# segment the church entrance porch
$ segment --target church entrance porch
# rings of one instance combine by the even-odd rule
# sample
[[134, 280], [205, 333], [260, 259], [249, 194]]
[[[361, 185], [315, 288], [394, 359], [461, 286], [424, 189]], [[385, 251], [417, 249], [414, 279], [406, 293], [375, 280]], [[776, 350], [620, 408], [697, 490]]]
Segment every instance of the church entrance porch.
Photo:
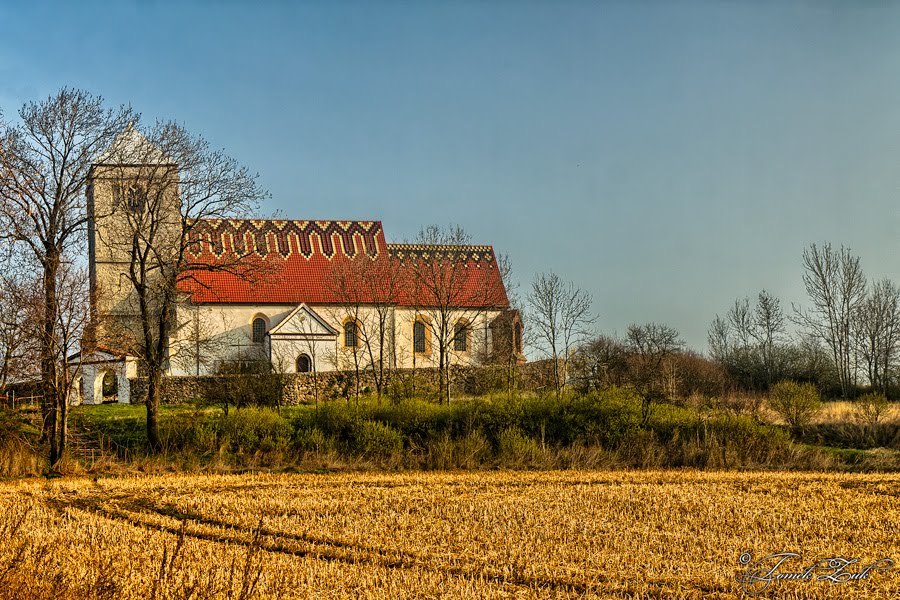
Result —
[[80, 369], [79, 394], [81, 402], [88, 404], [100, 404], [107, 402], [130, 403], [130, 385], [129, 378], [137, 377], [137, 357], [99, 350], [83, 356], [80, 353], [70, 357], [69, 361], [73, 369]]

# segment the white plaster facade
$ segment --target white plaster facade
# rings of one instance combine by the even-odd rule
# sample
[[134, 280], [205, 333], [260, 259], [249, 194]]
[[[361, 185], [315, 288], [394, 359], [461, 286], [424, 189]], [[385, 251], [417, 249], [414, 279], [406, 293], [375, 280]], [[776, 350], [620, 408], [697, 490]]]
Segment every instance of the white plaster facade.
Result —
[[138, 373], [137, 359], [133, 356], [121, 355], [103, 351], [96, 351], [88, 355], [82, 356], [80, 354], [70, 358], [71, 367], [75, 372], [75, 379], [70, 399], [70, 404], [102, 404], [105, 400], [103, 392], [103, 379], [109, 374], [115, 378], [115, 393], [113, 397], [118, 403], [130, 403], [130, 379], [137, 377]]
[[[242, 360], [269, 360], [278, 371], [290, 373], [297, 372], [300, 355], [307, 355], [313, 369], [319, 372], [353, 369], [357, 360], [361, 369], [368, 368], [382, 356], [387, 368], [436, 367], [438, 361], [436, 317], [433, 311], [399, 307], [389, 309], [385, 321], [383, 351], [380, 342], [378, 313], [372, 305], [354, 308], [338, 305], [297, 305], [275, 304], [247, 305], [219, 304], [197, 305], [182, 304], [178, 307], [177, 318], [178, 326], [170, 338], [170, 375], [213, 375], [223, 362]], [[450, 342], [450, 364], [476, 364], [481, 357], [491, 352], [491, 322], [503, 311], [495, 310], [481, 311], [461, 310], [452, 313], [450, 321], [467, 325], [466, 350], [456, 350]], [[413, 326], [417, 319], [427, 324], [425, 352], [413, 352]], [[356, 351], [346, 345], [344, 325], [354, 317], [358, 323]], [[253, 341], [253, 321], [261, 318], [266, 326], [266, 337], [260, 342]]]

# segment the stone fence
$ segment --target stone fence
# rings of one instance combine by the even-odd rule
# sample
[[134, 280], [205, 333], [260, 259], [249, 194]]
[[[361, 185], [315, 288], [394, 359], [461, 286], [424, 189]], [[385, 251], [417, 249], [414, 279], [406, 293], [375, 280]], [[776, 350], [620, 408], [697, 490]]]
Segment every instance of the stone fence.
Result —
[[[279, 375], [205, 376], [198, 377], [190, 376], [164, 377], [161, 383], [161, 402], [166, 403], [181, 403], [193, 400], [212, 400], [226, 387], [221, 384], [230, 377], [259, 378], [260, 384], [269, 383], [276, 377], [281, 388], [281, 404], [293, 405], [315, 401], [317, 393], [320, 400], [330, 400], [355, 396], [356, 378], [354, 370], [317, 373], [295, 373]], [[552, 388], [552, 361], [544, 360], [513, 366], [456, 366], [451, 368], [450, 383], [451, 395], [478, 395], [494, 391], [518, 390], [539, 391]], [[438, 373], [436, 369], [396, 369], [385, 373], [385, 381], [382, 392], [386, 396], [398, 399], [414, 397], [437, 397]], [[130, 379], [132, 403], [143, 403], [147, 393], [147, 380], [143, 378]], [[371, 371], [361, 371], [359, 385], [361, 393], [376, 392], [375, 379]]]

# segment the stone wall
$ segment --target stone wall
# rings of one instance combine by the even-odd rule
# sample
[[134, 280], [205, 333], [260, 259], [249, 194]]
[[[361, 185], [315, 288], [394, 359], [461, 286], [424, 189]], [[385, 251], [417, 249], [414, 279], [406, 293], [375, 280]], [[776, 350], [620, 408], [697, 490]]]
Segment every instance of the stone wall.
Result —
[[[540, 391], [552, 388], [552, 361], [537, 361], [511, 367], [501, 366], [453, 367], [451, 373], [451, 395], [475, 395], [511, 389], [533, 391]], [[313, 402], [317, 386], [319, 400], [330, 400], [355, 396], [355, 373], [351, 371], [315, 373], [296, 373], [281, 375], [284, 379], [282, 405], [292, 405]], [[396, 398], [437, 396], [438, 374], [437, 369], [399, 369], [391, 372], [384, 391], [385, 395]], [[181, 403], [193, 400], [208, 399], [212, 390], [221, 380], [217, 377], [172, 376], [162, 379], [161, 403]], [[143, 403], [146, 397], [148, 381], [144, 378], [131, 379], [131, 403]], [[362, 372], [360, 376], [360, 393], [373, 392], [377, 389], [371, 372]], [[249, 375], [241, 377], [261, 377]]]

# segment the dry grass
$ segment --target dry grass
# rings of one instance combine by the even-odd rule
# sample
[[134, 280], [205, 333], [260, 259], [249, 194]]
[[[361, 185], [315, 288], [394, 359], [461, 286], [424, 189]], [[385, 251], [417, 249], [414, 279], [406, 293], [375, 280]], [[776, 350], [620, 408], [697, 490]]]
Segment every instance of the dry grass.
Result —
[[[856, 422], [859, 420], [858, 411], [858, 403], [851, 401], [831, 401], [823, 403], [822, 409], [821, 409], [814, 420], [814, 423], [839, 423]], [[900, 426], [900, 403], [893, 402], [881, 420], [886, 423], [892, 423]]]
[[[169, 476], [90, 480], [25, 481], [0, 483], [0, 598], [292, 598], [519, 597], [732, 598], [741, 596], [736, 580], [739, 554], [797, 551], [810, 559], [837, 556], [873, 561], [885, 557], [900, 559], [897, 531], [900, 475], [658, 472], [536, 472], [289, 475]], [[803, 581], [776, 582], [771, 589], [776, 598], [896, 598], [900, 589], [900, 571], [892, 570], [862, 581], [837, 584]]]

